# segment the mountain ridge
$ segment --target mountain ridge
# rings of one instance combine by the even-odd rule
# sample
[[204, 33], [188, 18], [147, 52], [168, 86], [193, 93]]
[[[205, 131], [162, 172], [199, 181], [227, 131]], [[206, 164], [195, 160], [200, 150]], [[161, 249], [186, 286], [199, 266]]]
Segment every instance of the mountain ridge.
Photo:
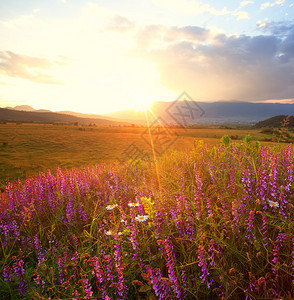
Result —
[[[187, 101], [181, 102], [174, 101], [170, 102], [156, 101], [152, 106], [151, 111], [157, 116], [159, 116], [168, 123], [180, 123], [180, 119], [190, 113], [195, 113], [194, 118], [190, 118], [191, 123], [196, 124], [219, 123], [229, 122], [254, 124], [265, 119], [279, 115], [294, 114], [294, 104], [274, 103], [260, 103], [240, 101], [228, 101], [206, 102]], [[110, 117], [115, 117], [125, 121], [126, 114], [129, 114], [129, 121], [135, 122], [140, 121], [144, 121], [145, 117], [145, 113], [141, 112], [126, 110], [125, 110], [108, 114], [106, 115]]]
[[[150, 124], [158, 118], [166, 125], [169, 124], [187, 125], [208, 124], [239, 123], [244, 124], [255, 124], [259, 122], [278, 115], [294, 115], [294, 104], [276, 103], [262, 103], [239, 101], [226, 101], [206, 102], [188, 101], [171, 101], [170, 102], [158, 101], [154, 102], [151, 108], [152, 112], [148, 111], [126, 110], [119, 111], [102, 115], [96, 114], [87, 114], [69, 111], [58, 111], [54, 112], [43, 109], [37, 110], [28, 105], [17, 106], [13, 108], [4, 108], [10, 111], [17, 111], [39, 114], [50, 113], [58, 115], [51, 115], [51, 121], [50, 120], [50, 115], [45, 115], [46, 122], [68, 122], [86, 124], [94, 123], [101, 124], [111, 124], [112, 121], [114, 125], [123, 124], [131, 124], [146, 125], [146, 113]], [[42, 117], [31, 115], [32, 121], [41, 122]], [[15, 120], [28, 122], [28, 115], [24, 116], [22, 121], [20, 115]], [[3, 111], [0, 120], [4, 121]]]
[[62, 114], [57, 112], [45, 111], [24, 111], [4, 108], [0, 108], [0, 122], [35, 123], [61, 123], [79, 125], [101, 125], [99, 126], [110, 125], [116, 126], [123, 125], [127, 125], [127, 122], [123, 122], [114, 121], [109, 119], [93, 118], [82, 118], [67, 114]]
[[[275, 116], [259, 122], [255, 124], [255, 127], [258, 128], [266, 128], [264, 127], [271, 128], [278, 128], [283, 127], [283, 123], [285, 128], [294, 128], [294, 116], [280, 115], [276, 115], [278, 116]], [[287, 123], [286, 121], [287, 119]]]

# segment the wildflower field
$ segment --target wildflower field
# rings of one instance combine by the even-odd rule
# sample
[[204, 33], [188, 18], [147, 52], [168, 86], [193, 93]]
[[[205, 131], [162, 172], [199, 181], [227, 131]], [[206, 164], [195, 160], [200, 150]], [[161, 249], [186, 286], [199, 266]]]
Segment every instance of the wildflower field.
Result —
[[227, 299], [294, 299], [294, 237], [293, 233], [294, 201], [294, 153], [290, 144], [282, 148], [262, 146], [248, 137], [240, 143], [231, 143], [227, 136], [217, 146], [209, 147], [197, 140], [190, 152], [177, 152], [161, 157], [157, 162], [131, 161], [124, 165], [114, 163], [100, 164], [94, 167], [49, 171], [22, 181], [9, 182], [0, 197], [0, 299]]

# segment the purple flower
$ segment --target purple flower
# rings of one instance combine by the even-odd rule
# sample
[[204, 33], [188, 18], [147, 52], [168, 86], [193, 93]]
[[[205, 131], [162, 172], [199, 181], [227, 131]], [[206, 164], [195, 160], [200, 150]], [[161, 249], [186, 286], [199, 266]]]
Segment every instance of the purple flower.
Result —
[[27, 287], [25, 281], [24, 274], [25, 272], [23, 267], [24, 263], [25, 262], [21, 259], [23, 258], [17, 258], [14, 256], [13, 258], [12, 256], [13, 262], [13, 268], [17, 278], [21, 297], [24, 297], [26, 293]]
[[150, 267], [149, 266], [150, 278], [150, 282], [152, 283], [152, 287], [155, 293], [155, 294], [159, 299], [160, 300], [171, 299], [170, 287], [167, 281], [162, 278], [162, 276], [161, 272], [159, 268], [153, 269]]
[[11, 282], [12, 276], [12, 271], [10, 267], [9, 266], [5, 264], [3, 271], [3, 275], [4, 281], [8, 281]]
[[[107, 289], [108, 289], [106, 285], [106, 281], [113, 280], [113, 279], [112, 275], [108, 274], [109, 272], [108, 273], [109, 268], [106, 267], [106, 271], [104, 273], [100, 265], [99, 258], [95, 256], [90, 261], [90, 267], [91, 265], [93, 270], [92, 273], [95, 276], [97, 289], [101, 291], [101, 295], [103, 299], [107, 299], [105, 298], [109, 297]], [[110, 266], [110, 262], [111, 261], [107, 260], [107, 257], [103, 257], [106, 258], [106, 266], [108, 262]], [[112, 272], [112, 267], [111, 269], [111, 274]], [[112, 276], [110, 277], [108, 279], [108, 276]]]
[[176, 265], [175, 264], [175, 256], [174, 254], [172, 245], [168, 238], [165, 240], [161, 241], [164, 247], [166, 256], [167, 256], [167, 261], [166, 265], [168, 269], [168, 273], [169, 279], [170, 279], [172, 284], [172, 288], [178, 299], [181, 299], [182, 297], [182, 292], [180, 287], [175, 269]]
[[124, 300], [126, 297], [126, 287], [124, 283], [123, 269], [122, 262], [122, 252], [121, 247], [120, 236], [116, 235], [114, 237], [115, 242], [114, 243], [114, 249], [115, 249], [114, 253], [115, 261], [115, 265], [118, 277], [118, 281], [115, 285], [116, 292], [118, 296], [123, 298]]
[[88, 279], [84, 279], [84, 286], [85, 298], [83, 299], [91, 299], [91, 298], [93, 294], [92, 288], [89, 282], [88, 283]]
[[37, 256], [38, 264], [41, 264], [44, 260], [45, 262], [45, 255], [43, 254], [43, 250], [41, 244], [40, 245], [40, 241], [37, 236], [37, 234], [34, 238], [35, 249], [36, 251]]

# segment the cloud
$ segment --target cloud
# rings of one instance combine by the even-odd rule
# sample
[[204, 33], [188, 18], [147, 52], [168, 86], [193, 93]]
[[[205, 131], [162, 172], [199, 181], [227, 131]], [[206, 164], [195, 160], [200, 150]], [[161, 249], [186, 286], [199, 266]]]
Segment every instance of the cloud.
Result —
[[250, 4], [253, 4], [255, 2], [253, 1], [242, 1], [240, 5], [240, 7], [242, 7], [246, 6]]
[[[7, 76], [28, 79], [19, 81], [15, 93], [26, 99], [34, 98], [47, 103], [49, 98], [80, 103], [80, 99], [85, 99], [81, 105], [96, 101], [97, 110], [101, 105], [97, 99], [110, 99], [106, 105], [117, 105], [116, 100], [111, 103], [111, 99], [121, 99], [129, 87], [131, 96], [135, 86], [141, 86], [145, 81], [147, 90], [151, 90], [150, 86], [155, 86], [160, 83], [173, 92], [180, 93], [185, 89], [194, 99], [205, 100], [234, 99], [243, 100], [293, 98], [294, 93], [293, 32], [293, 25], [284, 23], [274, 24], [264, 20], [257, 23], [261, 35], [254, 37], [246, 35], [231, 36], [214, 29], [196, 26], [140, 25], [131, 21], [135, 15], [119, 15], [94, 3], [88, 3], [75, 18], [47, 20], [31, 16], [0, 22], [2, 37], [7, 48], [13, 51], [0, 52], [0, 80], [8, 83], [7, 87], [1, 86], [2, 91], [6, 89], [9, 96], [10, 82]], [[179, 12], [196, 15], [201, 13], [230, 16], [241, 19], [249, 16], [241, 8], [253, 1], [237, 1], [237, 10], [231, 11], [226, 8], [217, 9], [207, 4], [190, 1], [157, 0], [168, 9], [175, 9], [179, 8]], [[55, 79], [60, 77], [65, 84], [57, 86], [34, 85], [27, 81], [51, 84], [60, 83]], [[148, 65], [152, 65], [152, 71], [148, 70]], [[109, 91], [113, 92], [115, 96], [109, 96]], [[152, 80], [156, 76], [156, 85]], [[39, 58], [40, 55], [49, 59]], [[233, 18], [227, 18], [229, 23]], [[11, 36], [18, 37], [11, 40]], [[141, 67], [146, 63], [146, 68]], [[112, 86], [116, 86], [115, 92]], [[158, 91], [157, 87], [152, 90]]]
[[263, 10], [264, 9], [271, 6], [271, 3], [267, 2], [265, 3], [263, 3], [260, 8]]
[[153, 0], [154, 3], [161, 7], [180, 13], [198, 15], [205, 13], [209, 13], [213, 15], [223, 16], [224, 15], [229, 15], [236, 16], [237, 21], [238, 20], [245, 19], [249, 19], [248, 13], [244, 11], [240, 11], [237, 9], [233, 11], [228, 10], [225, 6], [221, 9], [217, 9], [213, 7], [206, 3], [204, 3], [197, 1], [192, 1], [184, 0], [180, 1], [174, 0]]
[[72, 61], [72, 59], [68, 57], [61, 55], [59, 55], [57, 59], [53, 62], [57, 65], [60, 66], [68, 66], [70, 61]]
[[262, 4], [261, 3], [260, 9], [264, 10], [265, 9], [269, 7], [273, 7], [277, 5], [283, 5], [285, 1], [286, 0], [277, 0], [273, 2], [266, 2]]
[[128, 31], [132, 29], [134, 29], [135, 26], [133, 22], [124, 17], [119, 15], [115, 15], [110, 21], [109, 25], [107, 26], [106, 27], [107, 30], [114, 30], [119, 32], [123, 32]]
[[163, 48], [180, 40], [190, 41], [190, 39], [194, 43], [201, 43], [210, 38], [210, 31], [204, 28], [196, 26], [172, 27], [161, 25], [148, 25], [138, 30], [135, 37], [138, 44], [142, 50], [157, 48]]
[[[262, 30], [268, 34], [270, 34], [281, 37], [282, 38], [286, 37], [293, 32], [294, 28], [294, 23], [292, 22], [267, 22], [267, 23], [264, 29]], [[268, 19], [265, 19], [265, 21], [268, 21]]]
[[230, 36], [223, 34], [214, 34], [202, 28], [196, 28], [187, 36], [187, 28], [165, 27], [160, 26], [154, 27], [149, 27], [147, 31], [138, 32], [137, 42], [144, 44], [138, 45], [139, 53], [150, 60], [156, 63], [157, 67], [161, 74], [161, 81], [166, 87], [179, 93], [185, 90], [195, 98], [202, 100], [236, 99], [246, 101], [254, 100], [292, 98], [294, 93], [294, 26], [287, 24], [271, 25], [271, 30], [280, 33], [276, 36], [270, 32], [256, 36]]
[[238, 11], [240, 12], [232, 12], [232, 15], [238, 16], [237, 17], [236, 19], [238, 20], [245, 19], [249, 19], [249, 16], [247, 12], [243, 11]]
[[294, 56], [294, 23], [274, 22], [267, 22], [263, 28], [262, 28], [265, 33], [268, 34], [278, 37], [279, 37], [280, 41], [279, 48], [277, 55], [278, 58], [280, 62], [285, 64], [287, 63], [291, 63], [292, 60], [293, 62]]
[[267, 24], [268, 20], [267, 17], [264, 21], [260, 20], [259, 19], [256, 23], [257, 28], [260, 29], [267, 27], [268, 23]]
[[58, 84], [62, 83], [56, 80], [55, 80], [53, 76], [46, 74], [41, 71], [43, 69], [49, 69], [53, 64], [47, 59], [30, 56], [25, 55], [21, 55], [11, 51], [0, 51], [0, 72], [1, 72], [11, 77], [15, 77], [27, 79], [38, 83], [49, 84]]
[[[291, 99], [278, 99], [278, 102], [282, 104], [294, 104], [294, 98], [289, 98]], [[262, 101], [264, 103], [277, 103], [277, 99], [270, 99]], [[256, 102], [261, 102], [259, 101], [253, 101]]]

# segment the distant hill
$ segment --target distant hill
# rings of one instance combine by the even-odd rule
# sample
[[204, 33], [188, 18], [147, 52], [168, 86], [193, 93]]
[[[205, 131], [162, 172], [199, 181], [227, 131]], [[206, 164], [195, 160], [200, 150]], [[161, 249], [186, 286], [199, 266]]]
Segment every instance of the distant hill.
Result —
[[17, 105], [19, 106], [11, 107], [5, 107], [5, 108], [13, 110], [26, 111], [35, 111], [37, 110], [32, 107], [28, 105]]
[[[252, 124], [277, 115], [294, 114], [294, 104], [266, 103], [257, 103], [234, 101], [204, 102], [191, 101], [167, 102], [157, 101], [152, 105], [151, 110], [155, 116], [159, 117], [167, 123], [194, 124], [211, 124], [234, 123], [243, 123]], [[109, 114], [106, 115], [109, 117], [114, 117], [123, 120], [128, 120], [137, 123], [145, 123], [145, 113], [132, 110], [122, 111]], [[148, 114], [152, 121], [152, 114], [148, 113]]]
[[[152, 112], [147, 111], [148, 120], [151, 125], [158, 117], [163, 125], [177, 125], [222, 124], [255, 124], [261, 121], [280, 115], [294, 115], [294, 104], [266, 103], [257, 103], [234, 101], [204, 102], [190, 101], [174, 101], [170, 102], [156, 101], [151, 108]], [[10, 120], [21, 122], [41, 122], [50, 123], [55, 122], [68, 123], [93, 124], [120, 125], [132, 123], [142, 125], [147, 125], [145, 111], [125, 110], [103, 115], [85, 114], [69, 111], [64, 111], [54, 112], [46, 110], [35, 110], [32, 106], [24, 105], [12, 108], [5, 108], [10, 111], [3, 112], [0, 120]]]
[[104, 119], [98, 118], [81, 118], [71, 115], [52, 112], [42, 111], [23, 111], [12, 109], [0, 108], [0, 121], [5, 122], [43, 123], [57, 123], [76, 124], [87, 125], [91, 124], [100, 125], [112, 125], [114, 126], [128, 124], [125, 122], [119, 122], [111, 120]]
[[117, 121], [122, 121], [120, 120], [112, 117], [108, 117], [107, 115], [88, 114], [80, 113], [69, 111], [57, 111], [56, 113], [64, 114], [69, 115], [70, 115], [81, 118], [89, 118], [94, 119], [92, 118], [99, 119], [103, 119]]
[[[280, 115], [273, 117], [259, 122], [254, 126], [257, 128], [266, 128], [264, 127], [271, 128], [280, 128], [281, 126], [281, 125], [287, 116], [285, 115]], [[294, 116], [290, 116], [289, 121], [289, 123], [286, 127], [290, 128], [294, 128]]]
[[38, 112], [52, 112], [52, 111], [45, 109], [39, 109], [34, 111]]

